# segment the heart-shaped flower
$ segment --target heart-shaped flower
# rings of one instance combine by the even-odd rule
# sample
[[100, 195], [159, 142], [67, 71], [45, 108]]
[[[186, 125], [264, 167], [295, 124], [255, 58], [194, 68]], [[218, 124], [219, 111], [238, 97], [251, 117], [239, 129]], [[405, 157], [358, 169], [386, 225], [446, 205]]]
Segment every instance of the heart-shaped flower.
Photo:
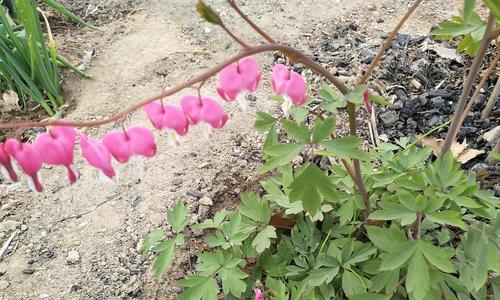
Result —
[[159, 130], [167, 128], [167, 134], [168, 140], [170, 144], [176, 146], [180, 144], [180, 140], [179, 136], [183, 136], [187, 134], [189, 125], [188, 119], [184, 113], [182, 109], [172, 105], [166, 105], [159, 101], [155, 101], [144, 106], [146, 112], [154, 127]]
[[201, 99], [202, 105], [200, 116], [205, 123], [210, 124], [214, 128], [220, 128], [224, 127], [228, 119], [228, 115], [224, 111], [221, 105], [217, 101], [209, 97], [205, 97]]
[[224, 100], [231, 102], [237, 99], [241, 110], [244, 111], [247, 109], [247, 103], [243, 94], [244, 92], [251, 93], [255, 92], [261, 80], [261, 73], [259, 69], [258, 62], [252, 57], [245, 57], [237, 63], [230, 64], [221, 71], [219, 75], [219, 86], [216, 90]]
[[202, 102], [198, 96], [190, 95], [186, 95], [188, 96], [184, 96], [181, 100], [181, 107], [190, 124], [196, 125], [197, 124], [202, 120], [201, 114], [202, 110]]
[[125, 131], [114, 131], [107, 133], [103, 139], [104, 145], [118, 162], [125, 163], [133, 156], [141, 156], [149, 158], [156, 154], [157, 148], [155, 141], [154, 136], [150, 130], [144, 127], [134, 126]]
[[8, 154], [3, 143], [0, 143], [0, 167], [1, 171], [4, 176], [9, 178], [12, 182], [16, 182], [18, 181], [18, 177], [13, 167], [10, 155]]
[[183, 109], [185, 114], [192, 124], [196, 124], [200, 122], [208, 124], [214, 128], [222, 128], [226, 123], [228, 119], [228, 115], [224, 111], [221, 105], [215, 100], [209, 97], [204, 97], [201, 99], [197, 96], [190, 95], [182, 98], [181, 102], [181, 106]]
[[111, 162], [111, 155], [108, 149], [100, 142], [94, 139], [90, 138], [86, 135], [78, 131], [79, 141], [80, 139], [81, 153], [82, 155], [90, 165], [99, 169], [104, 175], [110, 179], [115, 179], [116, 173]]
[[38, 174], [42, 167], [43, 162], [40, 154], [33, 145], [26, 143], [22, 143], [15, 139], [8, 139], [5, 144], [5, 148], [12, 158], [14, 158], [21, 169], [28, 177], [28, 184], [31, 189], [38, 192], [43, 192], [43, 187], [40, 180], [39, 174]]
[[46, 133], [39, 134], [36, 139], [34, 145], [36, 149], [40, 154], [44, 163], [51, 165], [61, 165], [67, 168], [69, 181], [73, 183], [79, 178], [79, 173], [75, 165], [73, 164], [75, 139], [76, 139], [76, 133], [74, 127], [54, 126]]
[[294, 71], [289, 70], [285, 65], [278, 64], [273, 67], [273, 71], [271, 77], [272, 85], [274, 93], [283, 96], [284, 102], [282, 105], [282, 109], [285, 115], [288, 116], [290, 115], [290, 110], [292, 105], [297, 106], [303, 105], [307, 99], [307, 85], [305, 79], [301, 75]]

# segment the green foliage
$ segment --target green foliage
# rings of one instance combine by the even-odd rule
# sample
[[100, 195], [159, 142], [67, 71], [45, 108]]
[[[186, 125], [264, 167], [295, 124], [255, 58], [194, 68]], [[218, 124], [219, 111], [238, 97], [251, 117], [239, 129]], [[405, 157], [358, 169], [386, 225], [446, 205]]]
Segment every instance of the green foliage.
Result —
[[187, 215], [187, 210], [182, 202], [177, 202], [172, 210], [167, 211], [167, 221], [168, 223], [176, 234], [173, 238], [164, 238], [165, 233], [161, 228], [157, 228], [151, 231], [148, 236], [144, 241], [142, 245], [142, 258], [144, 259], [151, 250], [158, 254], [153, 265], [153, 270], [157, 278], [161, 278], [165, 273], [166, 271], [171, 265], [174, 254], [175, 246], [180, 246], [184, 244], [184, 235], [181, 233], [188, 224]]
[[[453, 16], [450, 21], [441, 22], [438, 29], [436, 29], [431, 32], [437, 39], [446, 40], [457, 38], [461, 39], [457, 45], [457, 52], [463, 52], [471, 56], [475, 55], [478, 50], [485, 33], [486, 27], [486, 22], [482, 20], [480, 15], [474, 10], [476, 5], [476, 0], [464, 0], [464, 5], [460, 16]], [[497, 19], [497, 25], [500, 18], [500, 2], [495, 0], [484, 0], [484, 2], [491, 12]]]
[[[41, 23], [34, 0], [16, 0], [5, 4], [10, 8], [10, 13], [0, 4], [0, 92], [12, 91], [16, 93], [19, 99], [19, 104], [23, 109], [27, 109], [27, 102], [32, 100], [44, 108], [48, 114], [54, 115], [63, 103], [59, 74], [59, 66], [67, 67], [84, 77], [89, 77], [69, 63], [66, 59], [57, 54], [51, 33], [48, 34], [50, 45], [46, 45]], [[55, 1], [46, 0], [46, 3], [53, 7], [58, 11], [77, 21], [77, 16], [70, 15], [69, 11]]]

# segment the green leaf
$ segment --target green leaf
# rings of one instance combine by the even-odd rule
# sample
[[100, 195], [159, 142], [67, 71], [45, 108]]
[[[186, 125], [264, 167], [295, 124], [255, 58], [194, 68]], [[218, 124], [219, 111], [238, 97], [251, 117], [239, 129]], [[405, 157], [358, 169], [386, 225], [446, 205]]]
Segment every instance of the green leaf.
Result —
[[436, 267], [442, 271], [448, 273], [452, 273], [456, 271], [453, 265], [450, 261], [445, 251], [424, 241], [420, 240], [418, 247], [425, 257], [429, 262], [431, 264]]
[[464, 222], [463, 222], [461, 218], [461, 213], [449, 210], [447, 211], [437, 211], [425, 214], [426, 218], [433, 222], [440, 224], [444, 224], [451, 225], [464, 229], [466, 228], [466, 226]]
[[180, 233], [188, 224], [189, 222], [187, 218], [187, 210], [183, 203], [180, 201], [175, 204], [175, 205], [173, 209], [167, 212], [167, 220], [169, 224], [176, 233]]
[[397, 249], [392, 250], [392, 252], [385, 257], [382, 261], [379, 269], [382, 271], [393, 270], [398, 268], [406, 262], [410, 258], [417, 248], [416, 241], [407, 241], [400, 244]]
[[291, 202], [301, 201], [303, 208], [313, 216], [320, 211], [322, 202], [325, 197], [333, 197], [333, 191], [331, 182], [321, 169], [314, 164], [307, 164], [302, 171], [296, 178], [289, 187], [290, 189], [289, 198]]
[[142, 258], [144, 259], [148, 251], [163, 237], [164, 233], [162, 229], [161, 228], [157, 228], [150, 232], [148, 236], [143, 243], [142, 248]]
[[393, 220], [401, 218], [415, 215], [415, 213], [409, 210], [401, 205], [393, 205], [393, 206], [380, 210], [374, 211], [371, 215], [370, 213], [369, 219], [376, 220]]
[[332, 134], [336, 126], [336, 117], [333, 115], [324, 120], [320, 120], [318, 119], [313, 129], [313, 142], [315, 143], [319, 143], [321, 142]]
[[223, 23], [221, 19], [217, 13], [209, 6], [205, 4], [202, 0], [199, 0], [197, 5], [196, 8], [202, 18], [210, 23], [221, 26], [223, 26]]
[[369, 98], [370, 101], [374, 103], [376, 103], [383, 106], [387, 106], [392, 105], [392, 103], [388, 101], [384, 98], [378, 95], [377, 95], [370, 93]]
[[281, 123], [283, 128], [289, 137], [300, 143], [302, 143], [306, 144], [310, 143], [310, 134], [308, 129], [306, 125], [302, 122], [299, 123], [285, 119], [283, 119]]
[[488, 278], [488, 265], [489, 265], [487, 257], [488, 255], [488, 242], [487, 240], [481, 244], [477, 245], [480, 249], [479, 254], [473, 268], [473, 273], [472, 280], [474, 289], [477, 291], [485, 284]]
[[344, 95], [345, 100], [349, 102], [354, 104], [359, 105], [363, 104], [364, 100], [364, 94], [366, 90], [366, 85], [361, 85], [350, 91], [348, 93]]
[[297, 156], [302, 150], [304, 146], [303, 144], [278, 144], [263, 150], [265, 154], [271, 155], [271, 157], [264, 166], [260, 170], [261, 173], [265, 173], [276, 168], [287, 164], [297, 157]]
[[397, 194], [399, 200], [405, 207], [414, 212], [422, 212], [425, 208], [427, 205], [427, 201], [423, 195], [416, 195], [410, 192], [404, 190], [400, 190]]
[[337, 275], [339, 271], [339, 267], [335, 267], [326, 267], [313, 270], [309, 271], [309, 276], [306, 278], [311, 286], [316, 287], [321, 285], [324, 283], [330, 283]]
[[367, 233], [370, 240], [375, 246], [387, 252], [392, 252], [399, 248], [400, 244], [406, 241], [406, 237], [396, 226], [392, 226], [389, 228], [384, 228], [376, 226], [366, 226]]
[[332, 86], [327, 85], [323, 85], [319, 90], [318, 93], [321, 98], [327, 101], [338, 101], [340, 98], [341, 100], [341, 94], [331, 87]]
[[389, 295], [384, 295], [372, 293], [363, 293], [361, 294], [356, 294], [349, 297], [349, 300], [388, 300], [392, 297]]
[[476, 0], [464, 0], [464, 7], [462, 12], [463, 16], [464, 23], [468, 25], [469, 21], [472, 11], [473, 12], [476, 2]]
[[342, 276], [342, 288], [347, 297], [351, 298], [350, 297], [356, 294], [366, 293], [366, 286], [363, 280], [359, 275], [347, 270], [345, 270]]
[[200, 224], [196, 224], [191, 227], [194, 229], [199, 230], [215, 228], [219, 228], [224, 220], [227, 214], [227, 212], [224, 208], [215, 214], [213, 220], [210, 219], [204, 220], [204, 222]]
[[500, 2], [497, 0], [484, 0], [484, 2], [488, 7], [492, 13], [496, 18], [498, 21], [500, 18]]
[[292, 106], [291, 109], [291, 113], [292, 117], [295, 121], [300, 122], [304, 121], [304, 120], [309, 113], [309, 110], [306, 108], [302, 106]]
[[269, 130], [272, 128], [276, 121], [276, 119], [270, 115], [264, 112], [260, 111], [259, 110], [256, 114], [256, 120], [254, 124], [255, 129], [260, 132], [264, 132]]
[[156, 259], [153, 265], [153, 270], [157, 278], [161, 278], [164, 274], [168, 267], [171, 265], [174, 252], [175, 240], [168, 239], [157, 245], [155, 249], [162, 253]]
[[239, 206], [239, 211], [242, 215], [247, 217], [254, 221], [265, 224], [266, 224], [270, 221], [272, 211], [268, 203], [265, 199], [262, 199], [257, 195], [253, 193], [242, 193], [240, 197], [241, 197], [242, 205]]
[[180, 281], [181, 286], [188, 287], [180, 296], [179, 300], [218, 300], [219, 288], [215, 279], [210, 277], [196, 276], [190, 276]]
[[85, 22], [83, 19], [77, 16], [70, 11], [63, 5], [53, 0], [43, 0], [44, 3], [51, 7], [58, 12], [73, 21], [83, 26], [85, 26], [95, 30], [98, 30], [98, 28]]
[[366, 152], [358, 150], [357, 147], [361, 145], [362, 141], [360, 138], [353, 136], [347, 136], [349, 137], [339, 138], [332, 140], [326, 141], [320, 144], [325, 147], [325, 151], [319, 151], [318, 153], [319, 155], [338, 156], [342, 158], [351, 158], [363, 160], [370, 160], [370, 155]]
[[430, 275], [427, 264], [421, 252], [420, 251], [416, 251], [413, 256], [408, 267], [406, 282], [406, 288], [408, 293], [413, 295], [414, 299], [419, 300], [425, 299], [426, 294], [429, 290], [430, 284]]
[[231, 294], [239, 299], [240, 299], [242, 294], [246, 291], [246, 283], [242, 279], [246, 278], [249, 276], [237, 267], [232, 268], [225, 268], [219, 271], [218, 273], [221, 279], [222, 283], [223, 292], [227, 295]]
[[271, 239], [277, 238], [276, 231], [275, 227], [269, 225], [263, 230], [257, 234], [252, 243], [252, 245], [258, 253], [262, 253], [262, 252], [270, 247], [271, 243]]

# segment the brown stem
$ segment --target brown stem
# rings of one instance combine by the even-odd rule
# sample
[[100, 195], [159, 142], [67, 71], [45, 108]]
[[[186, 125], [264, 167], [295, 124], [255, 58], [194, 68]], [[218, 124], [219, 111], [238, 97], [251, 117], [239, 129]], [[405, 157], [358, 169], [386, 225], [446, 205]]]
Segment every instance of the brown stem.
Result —
[[247, 44], [239, 38], [230, 30], [223, 24], [220, 24], [220, 27], [235, 41], [243, 48], [249, 48], [249, 45]]
[[482, 41], [478, 52], [475, 57], [469, 72], [467, 76], [466, 81], [463, 86], [462, 93], [458, 102], [453, 116], [453, 120], [451, 124], [445, 140], [440, 153], [443, 154], [447, 153], [450, 149], [451, 145], [456, 138], [459, 130], [459, 124], [461, 120], [461, 116], [464, 110], [466, 103], [468, 97], [469, 97], [474, 81], [478, 74], [483, 60], [486, 55], [487, 50], [491, 40], [488, 38], [493, 27], [495, 23], [495, 17], [490, 13], [488, 20], [484, 37]]
[[[467, 116], [475, 103], [476, 102], [481, 90], [485, 84], [487, 80], [495, 68], [500, 58], [500, 53], [499, 51], [494, 59], [488, 68], [484, 73], [482, 77], [482, 79], [478, 86], [477, 86], [473, 95], [469, 101], [464, 111], [461, 116], [461, 119], [458, 125], [460, 128]], [[497, 84], [498, 86], [498, 82], [497, 80]]]
[[418, 212], [417, 214], [417, 218], [415, 226], [416, 228], [416, 239], [420, 239], [421, 231], [421, 227], [423, 214], [422, 212]]
[[323, 76], [340, 90], [344, 94], [348, 92], [349, 88], [326, 69], [312, 60], [297, 49], [285, 45], [277, 44], [270, 44], [251, 47], [243, 50], [234, 56], [226, 60], [222, 63], [208, 70], [200, 75], [150, 98], [139, 101], [111, 116], [97, 121], [70, 121], [66, 120], [62, 121], [53, 120], [38, 122], [10, 123], [0, 124], [0, 129], [13, 128], [45, 127], [55, 125], [61, 126], [84, 127], [94, 127], [110, 123], [117, 121], [139, 109], [143, 106], [154, 101], [170, 96], [184, 89], [199, 83], [215, 75], [224, 68], [232, 63], [236, 62], [247, 56], [270, 51], [278, 51], [282, 52], [288, 56], [292, 56], [295, 60], [308, 66], [317, 73]]
[[488, 100], [486, 105], [482, 112], [481, 116], [481, 120], [485, 120], [485, 119], [489, 118], [491, 112], [494, 106], [497, 101], [500, 94], [500, 77], [499, 77], [496, 82], [494, 89]]
[[237, 12], [239, 16], [243, 19], [260, 35], [268, 42], [272, 44], [276, 44], [277, 42], [264, 31], [257, 25], [244, 13], [243, 12], [236, 3], [235, 0], [227, 0], [228, 4]]
[[395, 37], [402, 27], [406, 22], [411, 15], [421, 3], [424, 0], [417, 0], [408, 10], [402, 18], [386, 40], [382, 45], [373, 61], [372, 61], [367, 70], [359, 82], [360, 85], [365, 83], [367, 81], [378, 64], [381, 58], [385, 52], [390, 46]]
[[497, 28], [493, 31], [491, 33], [488, 38], [490, 39], [488, 40], [493, 40], [500, 36], [500, 27], [498, 28]]

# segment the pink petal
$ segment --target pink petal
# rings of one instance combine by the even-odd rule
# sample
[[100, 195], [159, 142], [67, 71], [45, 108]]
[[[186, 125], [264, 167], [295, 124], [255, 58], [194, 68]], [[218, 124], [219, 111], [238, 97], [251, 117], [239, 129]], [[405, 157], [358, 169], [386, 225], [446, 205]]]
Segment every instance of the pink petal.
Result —
[[253, 92], [257, 89], [260, 82], [261, 76], [257, 60], [252, 57], [247, 57], [239, 61], [239, 73], [240, 71], [243, 87], [243, 88], [249, 92]]
[[217, 91], [221, 97], [225, 100], [230, 102], [235, 100], [237, 96], [243, 89], [243, 84], [241, 75], [238, 70], [238, 65], [234, 63], [226, 67], [220, 72], [219, 77], [219, 86], [217, 89]]
[[284, 92], [291, 100], [294, 105], [297, 106], [304, 104], [307, 99], [307, 86], [304, 78], [299, 74], [295, 72], [291, 72], [290, 76], [290, 80], [287, 81], [284, 87]]
[[102, 142], [104, 146], [108, 149], [111, 154], [118, 162], [122, 163], [126, 163], [130, 158], [133, 154], [133, 152], [129, 143], [128, 138], [123, 131], [114, 131], [107, 133], [104, 137]]
[[273, 67], [271, 78], [273, 92], [278, 95], [282, 95], [284, 87], [289, 79], [290, 77], [290, 71], [286, 66], [281, 64], [278, 64]]
[[137, 126], [127, 129], [127, 135], [129, 139], [129, 144], [132, 151], [134, 155], [144, 156], [148, 158], [152, 157], [156, 154], [157, 150], [157, 146], [156, 145], [154, 136], [152, 132], [148, 129], [144, 127]]
[[202, 105], [201, 101], [198, 96], [188, 95], [189, 96], [184, 96], [181, 100], [181, 107], [189, 121], [189, 123], [194, 125], [198, 123], [201, 119], [201, 111]]
[[175, 106], [163, 104], [163, 106], [160, 101], [155, 101], [144, 106], [145, 111], [156, 129], [160, 130], [164, 128], [174, 129], [179, 135], [184, 135], [187, 133], [189, 124], [187, 117], [185, 115], [183, 110]]
[[13, 167], [10, 155], [7, 152], [3, 143], [0, 143], [0, 163], [1, 165], [5, 170], [7, 174], [6, 174], [10, 179], [13, 183], [18, 181], [18, 177]]
[[223, 128], [226, 123], [228, 119], [228, 115], [224, 111], [219, 103], [213, 99], [205, 96], [202, 100], [203, 105], [201, 115], [203, 121], [209, 124], [214, 128]]
[[260, 289], [256, 288], [254, 288], [255, 297], [254, 300], [264, 300], [264, 296]]
[[40, 154], [33, 145], [25, 143], [21, 143], [15, 139], [8, 139], [5, 144], [5, 147], [8, 153], [16, 160], [18, 164], [21, 168], [24, 173], [30, 177], [33, 183], [34, 189], [39, 192], [43, 191], [43, 186], [42, 186], [38, 177], [38, 172], [41, 170], [43, 162]]
[[82, 155], [87, 161], [90, 165], [99, 169], [105, 174], [108, 178], [113, 179], [116, 175], [111, 163], [111, 155], [108, 149], [101, 143], [93, 139], [86, 136], [85, 134], [78, 132], [80, 140], [81, 150]]

